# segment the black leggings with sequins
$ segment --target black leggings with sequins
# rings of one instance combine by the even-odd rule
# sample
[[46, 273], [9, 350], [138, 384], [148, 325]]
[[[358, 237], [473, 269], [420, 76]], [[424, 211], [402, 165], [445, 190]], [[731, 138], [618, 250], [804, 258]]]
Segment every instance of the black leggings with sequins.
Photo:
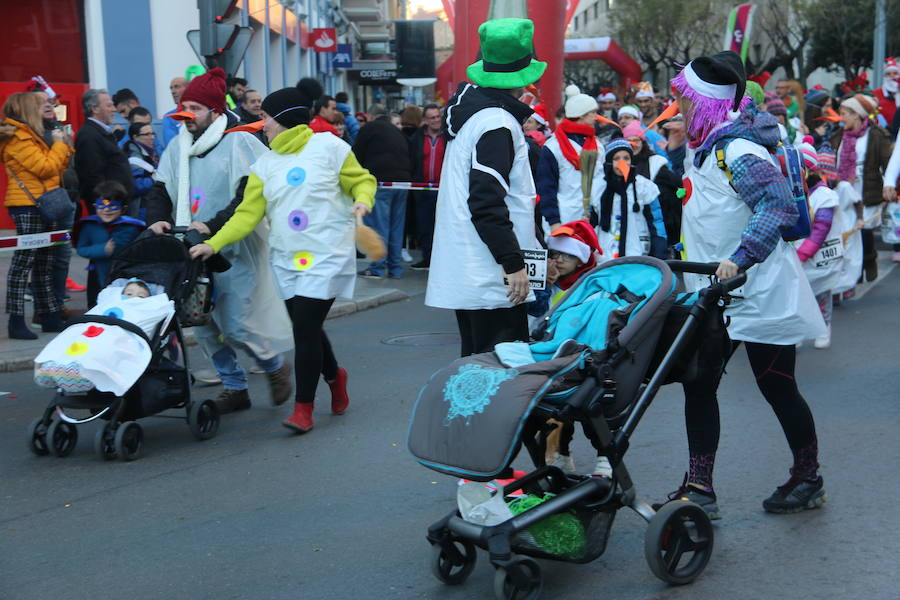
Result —
[[[798, 389], [795, 377], [796, 347], [746, 342], [745, 346], [750, 364], [758, 387], [772, 408], [781, 425], [794, 457], [794, 468], [807, 476], [813, 476], [818, 468], [815, 423], [809, 407]], [[696, 461], [708, 465], [710, 482], [712, 464], [718, 447], [720, 428], [719, 406], [716, 393], [721, 375], [706, 381], [684, 384], [686, 428], [693, 472]], [[698, 473], [704, 470], [701, 465], [696, 465]]]

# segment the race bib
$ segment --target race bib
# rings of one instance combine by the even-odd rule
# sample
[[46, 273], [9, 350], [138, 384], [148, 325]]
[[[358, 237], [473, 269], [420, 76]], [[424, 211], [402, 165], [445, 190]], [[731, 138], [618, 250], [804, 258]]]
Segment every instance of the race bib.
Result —
[[522, 250], [525, 263], [526, 274], [528, 274], [530, 287], [534, 290], [541, 290], [545, 289], [547, 270], [547, 257], [548, 253], [546, 249], [535, 249]]
[[835, 263], [841, 260], [843, 256], [843, 245], [840, 238], [828, 239], [821, 245], [819, 249], [811, 259], [815, 268], [829, 268]]

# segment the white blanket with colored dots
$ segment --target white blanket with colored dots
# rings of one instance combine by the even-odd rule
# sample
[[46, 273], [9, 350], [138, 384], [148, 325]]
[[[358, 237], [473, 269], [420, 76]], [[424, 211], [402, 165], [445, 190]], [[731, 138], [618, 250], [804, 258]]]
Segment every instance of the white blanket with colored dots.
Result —
[[[150, 361], [152, 353], [146, 341], [139, 336], [120, 327], [97, 323], [81, 323], [68, 327], [49, 343], [35, 359], [35, 382], [44, 387], [59, 388], [69, 393], [82, 393], [94, 388], [120, 396], [129, 390], [143, 373]], [[145, 298], [121, 298], [122, 287], [109, 286], [100, 292], [97, 305], [85, 314], [108, 315], [138, 325], [151, 339], [160, 323], [164, 329], [175, 314], [174, 304], [164, 292]]]

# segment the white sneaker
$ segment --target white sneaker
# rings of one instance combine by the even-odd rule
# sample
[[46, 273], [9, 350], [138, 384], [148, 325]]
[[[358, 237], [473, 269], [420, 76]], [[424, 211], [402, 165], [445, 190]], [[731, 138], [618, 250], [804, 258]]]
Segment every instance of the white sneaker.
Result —
[[603, 456], [598, 456], [592, 476], [599, 477], [611, 478], [613, 473], [611, 465], [607, 457]]
[[403, 248], [401, 252], [401, 257], [402, 261], [407, 263], [411, 263], [413, 262], [413, 258], [412, 257], [406, 248]]
[[194, 378], [198, 385], [203, 386], [209, 386], [221, 384], [221, 380], [217, 372], [213, 369], [205, 369], [193, 372]]
[[549, 463], [550, 466], [555, 466], [567, 472], [575, 472], [575, 464], [573, 459], [569, 454], [569, 456], [556, 453], [556, 455], [552, 462]]
[[827, 327], [827, 332], [823, 335], [815, 339], [814, 343], [814, 347], [818, 349], [826, 349], [830, 347], [831, 341], [831, 328], [830, 323]]

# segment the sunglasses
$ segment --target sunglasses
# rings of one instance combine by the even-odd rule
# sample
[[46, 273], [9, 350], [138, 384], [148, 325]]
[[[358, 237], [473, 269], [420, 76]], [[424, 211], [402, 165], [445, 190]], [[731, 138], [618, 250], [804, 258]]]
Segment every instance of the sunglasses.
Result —
[[122, 209], [122, 203], [119, 201], [99, 198], [94, 202], [94, 206], [96, 210], [107, 210], [114, 211]]

